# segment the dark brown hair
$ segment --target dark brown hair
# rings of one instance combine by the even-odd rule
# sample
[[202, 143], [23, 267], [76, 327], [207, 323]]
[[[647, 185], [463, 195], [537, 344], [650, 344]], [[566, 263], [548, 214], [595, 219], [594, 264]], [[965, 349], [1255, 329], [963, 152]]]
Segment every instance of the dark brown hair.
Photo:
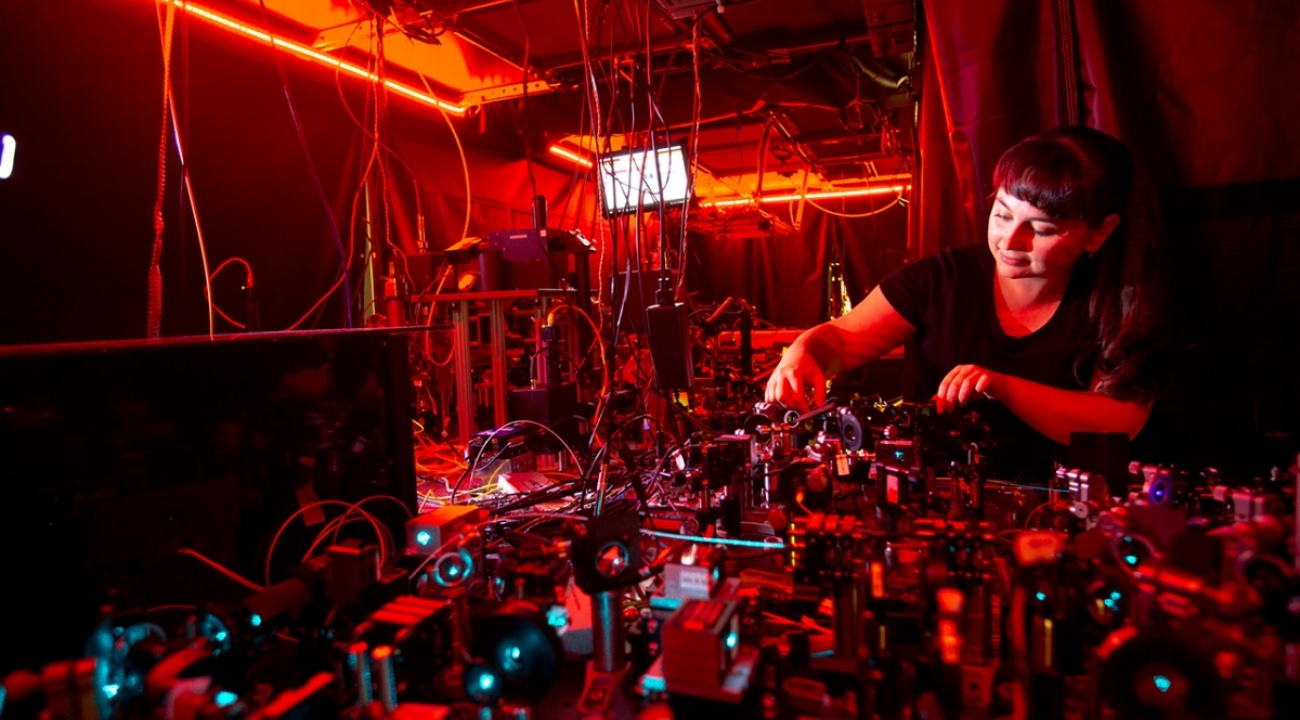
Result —
[[[1022, 140], [1003, 154], [994, 171], [994, 186], [1060, 220], [1083, 220], [1090, 228], [1098, 228], [1110, 214], [1118, 215], [1120, 222], [1094, 257], [1082, 257], [1075, 273], [1085, 273], [1092, 281], [1088, 313], [1096, 328], [1096, 343], [1076, 358], [1076, 372], [1091, 366], [1097, 380], [1097, 391], [1119, 399], [1147, 401], [1154, 392], [1154, 360], [1164, 346], [1159, 334], [1159, 301], [1162, 294], [1154, 233], [1134, 228], [1134, 212], [1140, 204], [1133, 202], [1134, 164], [1126, 145], [1101, 131], [1081, 126], [1064, 126]], [[1081, 381], [1088, 385], [1092, 378], [1082, 377]]]

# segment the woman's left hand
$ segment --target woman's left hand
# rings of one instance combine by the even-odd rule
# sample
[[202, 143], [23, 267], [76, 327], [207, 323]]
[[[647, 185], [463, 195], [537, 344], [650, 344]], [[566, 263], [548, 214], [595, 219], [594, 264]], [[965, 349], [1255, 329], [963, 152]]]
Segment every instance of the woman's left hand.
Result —
[[989, 399], [1001, 399], [1006, 383], [1006, 376], [976, 365], [958, 365], [951, 370], [942, 381], [933, 399], [939, 413], [953, 411], [966, 404], [973, 394], [978, 393]]

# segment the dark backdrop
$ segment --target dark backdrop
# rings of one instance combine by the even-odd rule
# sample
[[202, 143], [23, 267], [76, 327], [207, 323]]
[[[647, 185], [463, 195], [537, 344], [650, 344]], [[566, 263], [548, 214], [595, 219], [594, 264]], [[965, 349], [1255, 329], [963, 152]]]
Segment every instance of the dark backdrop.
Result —
[[[0, 345], [144, 337], [162, 102], [162, 51], [153, 3], [142, 0], [74, 0], [64, 3], [4, 3], [0, 9], [0, 129], [18, 138], [16, 173], [0, 185]], [[293, 324], [333, 284], [340, 265], [339, 250], [290, 115], [270, 47], [178, 14], [171, 73], [211, 270], [229, 257], [242, 257], [254, 266], [263, 330], [282, 330]], [[435, 110], [394, 95], [390, 100], [389, 217], [395, 243], [407, 253], [417, 249], [416, 176], [430, 246], [437, 251], [461, 239], [466, 196], [463, 166], [445, 118]], [[343, 244], [370, 145], [352, 116], [364, 116], [366, 86], [356, 79], [287, 55], [282, 58], [303, 132]], [[474, 195], [470, 235], [531, 225], [531, 187], [521, 143], [523, 125], [516, 102], [488, 106], [479, 117], [453, 118], [467, 152]], [[174, 145], [169, 140], [165, 208], [163, 336], [206, 334], [208, 329], [201, 262]], [[570, 168], [539, 153], [533, 168], [538, 191], [551, 199], [553, 218], [576, 221], [581, 183]], [[234, 266], [214, 281], [214, 298], [234, 319], [244, 320], [243, 269]], [[341, 292], [303, 327], [343, 327], [346, 322]], [[358, 291], [359, 264], [354, 260], [352, 289]], [[529, 131], [540, 138], [545, 128], [536, 119]], [[217, 333], [236, 330], [217, 318]]]

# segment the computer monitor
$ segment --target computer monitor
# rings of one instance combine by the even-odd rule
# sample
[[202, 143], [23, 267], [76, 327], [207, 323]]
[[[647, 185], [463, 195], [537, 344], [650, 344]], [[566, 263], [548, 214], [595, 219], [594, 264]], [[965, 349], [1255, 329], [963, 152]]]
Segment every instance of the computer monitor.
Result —
[[686, 203], [690, 194], [690, 177], [683, 148], [675, 145], [656, 149], [653, 153], [647, 147], [608, 155], [600, 158], [603, 205], [604, 215], [608, 217], [654, 209], [660, 206]]

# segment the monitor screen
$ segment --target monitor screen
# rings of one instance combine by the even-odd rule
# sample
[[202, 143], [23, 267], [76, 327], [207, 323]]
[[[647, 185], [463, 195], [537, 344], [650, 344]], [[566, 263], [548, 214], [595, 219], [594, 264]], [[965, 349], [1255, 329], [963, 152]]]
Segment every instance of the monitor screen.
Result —
[[601, 159], [601, 173], [604, 213], [609, 216], [657, 208], [661, 202], [667, 205], [684, 203], [688, 198], [690, 190], [689, 176], [685, 156], [681, 147], [672, 146], [659, 149], [652, 154], [649, 149], [632, 150], [606, 156]]

